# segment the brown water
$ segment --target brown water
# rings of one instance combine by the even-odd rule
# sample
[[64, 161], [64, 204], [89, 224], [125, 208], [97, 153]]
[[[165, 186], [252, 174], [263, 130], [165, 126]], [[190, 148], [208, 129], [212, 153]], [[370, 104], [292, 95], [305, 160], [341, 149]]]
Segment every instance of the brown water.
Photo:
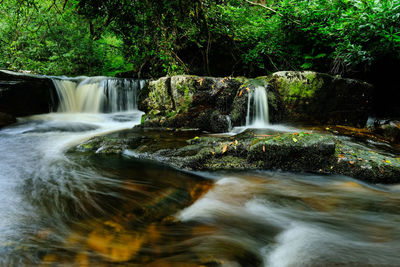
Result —
[[[400, 266], [400, 185], [378, 186], [361, 183], [348, 177], [274, 172], [246, 172], [188, 173], [150, 162], [136, 160], [125, 156], [79, 155], [64, 152], [70, 147], [94, 135], [130, 127], [139, 121], [135, 114], [119, 114], [117, 121], [113, 115], [68, 114], [50, 114], [26, 119], [18, 125], [0, 131], [0, 266]], [[136, 119], [134, 123], [120, 122], [121, 115]]]

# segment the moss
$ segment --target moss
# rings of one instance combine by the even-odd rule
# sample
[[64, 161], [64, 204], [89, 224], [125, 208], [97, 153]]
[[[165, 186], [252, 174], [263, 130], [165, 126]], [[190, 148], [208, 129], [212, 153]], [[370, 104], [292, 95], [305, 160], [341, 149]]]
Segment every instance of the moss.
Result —
[[315, 73], [311, 72], [306, 72], [295, 76], [283, 77], [278, 77], [277, 80], [278, 86], [286, 101], [291, 101], [291, 100], [312, 98], [318, 90], [320, 90], [324, 84], [324, 80]]

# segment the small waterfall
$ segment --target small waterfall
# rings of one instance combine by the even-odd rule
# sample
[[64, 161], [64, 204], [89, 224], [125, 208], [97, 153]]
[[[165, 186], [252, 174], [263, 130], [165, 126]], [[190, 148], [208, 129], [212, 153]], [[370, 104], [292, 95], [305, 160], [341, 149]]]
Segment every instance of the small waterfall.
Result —
[[89, 113], [112, 112], [130, 111], [137, 110], [137, 92], [144, 86], [145, 82], [144, 80], [123, 79], [100, 77], [68, 79], [53, 79], [60, 102], [58, 107], [57, 112], [77, 113], [82, 112]]
[[232, 129], [232, 122], [229, 116], [230, 115], [226, 115], [226, 119], [228, 124], [228, 131], [231, 131]]
[[257, 128], [263, 128], [269, 125], [268, 102], [266, 88], [262, 86], [258, 86], [254, 89], [249, 92], [248, 100], [248, 104], [246, 120], [246, 126]]

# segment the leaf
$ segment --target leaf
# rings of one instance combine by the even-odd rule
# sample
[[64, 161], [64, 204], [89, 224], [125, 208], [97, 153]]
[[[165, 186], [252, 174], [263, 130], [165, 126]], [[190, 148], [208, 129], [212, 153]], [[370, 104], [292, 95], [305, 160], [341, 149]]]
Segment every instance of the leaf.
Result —
[[229, 146], [225, 145], [222, 149], [222, 154], [223, 154], [227, 151], [227, 147]]
[[235, 139], [235, 145], [239, 144], [238, 143], [237, 139], [236, 141]]
[[294, 143], [295, 141], [295, 143], [299, 141], [294, 137], [292, 139]]
[[201, 86], [202, 86], [204, 79], [202, 78], [201, 77], [198, 81], [198, 82], [200, 85]]
[[301, 68], [305, 69], [309, 69], [314, 65], [310, 62], [308, 62], [304, 63], [302, 66], [301, 64]]
[[250, 91], [249, 87], [246, 87], [246, 91], [249, 92], [250, 92]]
[[197, 136], [195, 137], [193, 138], [195, 139], [199, 139], [199, 137]]
[[322, 53], [318, 54], [318, 55], [314, 57], [316, 59], [325, 57], [327, 55], [325, 53]]
[[349, 164], [354, 165], [356, 163], [353, 161], [349, 161]]
[[241, 91], [240, 91], [238, 96], [240, 97], [242, 95], [243, 91], [242, 89]]
[[264, 153], [265, 151], [266, 153], [266, 149], [264, 144], [262, 148]]

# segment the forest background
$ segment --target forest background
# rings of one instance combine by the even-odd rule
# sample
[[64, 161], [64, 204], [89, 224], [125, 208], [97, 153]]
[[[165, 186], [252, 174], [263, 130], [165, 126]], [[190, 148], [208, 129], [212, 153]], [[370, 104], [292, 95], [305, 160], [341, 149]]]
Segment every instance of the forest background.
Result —
[[15, 70], [27, 70], [44, 75], [103, 75], [110, 76], [121, 75], [147, 78], [178, 74], [190, 74], [216, 76], [242, 76], [253, 77], [281, 70], [311, 70], [365, 80], [383, 88], [382, 95], [398, 94], [399, 89], [400, 53], [400, 0], [205, 0], [27, 0], [0, 0], [0, 68]]

